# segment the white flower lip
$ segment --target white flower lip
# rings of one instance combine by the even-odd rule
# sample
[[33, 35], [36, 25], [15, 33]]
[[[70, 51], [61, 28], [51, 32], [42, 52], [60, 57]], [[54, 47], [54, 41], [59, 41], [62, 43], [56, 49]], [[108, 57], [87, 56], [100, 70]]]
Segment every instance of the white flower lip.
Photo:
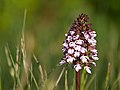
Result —
[[79, 65], [81, 64], [77, 64], [75, 65], [74, 66], [74, 67], [77, 72], [81, 69], [83, 68]]
[[100, 59], [96, 56], [92, 56], [92, 57], [93, 60], [97, 60]]
[[64, 41], [63, 46], [67, 48], [68, 46], [69, 45], [65, 42]]
[[96, 45], [96, 40], [94, 39], [88, 39], [88, 42], [92, 44], [92, 45]]
[[74, 52], [74, 49], [68, 49], [68, 53], [71, 54], [75, 53]]
[[70, 31], [70, 34], [73, 35], [74, 35], [75, 32], [74, 31]]
[[96, 63], [94, 62], [91, 63], [95, 66], [96, 66]]
[[94, 31], [90, 32], [89, 33], [92, 38], [96, 37], [96, 32]]
[[90, 67], [86, 66], [83, 68], [90, 74], [91, 74]]
[[66, 40], [68, 40], [69, 43], [72, 39], [71, 35], [70, 37], [69, 35]]
[[90, 37], [87, 33], [84, 33], [84, 36], [87, 41]]
[[67, 60], [68, 63], [72, 63], [75, 59], [74, 57], [69, 57]]
[[81, 59], [83, 63], [88, 63], [87, 59], [88, 60], [89, 59], [88, 56], [81, 56], [80, 59]]
[[88, 50], [86, 48], [82, 47], [80, 48], [80, 52], [84, 53]]
[[75, 52], [74, 55], [74, 57], [79, 57], [80, 56], [80, 52]]
[[65, 52], [66, 50], [66, 48], [62, 48], [62, 51]]
[[77, 45], [76, 44], [75, 50], [80, 51], [81, 51], [81, 46]]
[[84, 41], [82, 40], [76, 40], [76, 44], [80, 44], [79, 45], [83, 44]]
[[77, 40], [79, 37], [79, 35], [75, 35], [77, 36], [73, 36], [73, 40]]
[[69, 45], [71, 47], [75, 47], [75, 42], [70, 42]]
[[93, 49], [89, 51], [92, 51], [90, 52], [97, 53], [97, 50], [95, 49]]
[[64, 60], [62, 60], [58, 63], [61, 65], [65, 64], [67, 62]]

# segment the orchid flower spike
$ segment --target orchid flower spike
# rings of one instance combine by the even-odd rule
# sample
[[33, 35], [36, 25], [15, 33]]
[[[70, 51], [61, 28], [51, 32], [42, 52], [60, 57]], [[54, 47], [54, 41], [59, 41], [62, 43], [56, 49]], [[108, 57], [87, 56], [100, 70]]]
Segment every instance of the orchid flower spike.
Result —
[[84, 69], [89, 73], [91, 73], [90, 66], [92, 65], [96, 66], [96, 65], [95, 61], [99, 59], [97, 55], [96, 42], [95, 38], [96, 36], [96, 32], [92, 29], [91, 28], [91, 24], [87, 24], [87, 23], [89, 19], [87, 15], [82, 13], [82, 14], [78, 16], [78, 17], [74, 22], [71, 27], [68, 33], [64, 35], [66, 36], [66, 38], [63, 43], [63, 47], [62, 50], [64, 54], [63, 57], [60, 62], [60, 65], [62, 65], [66, 63], [71, 64], [75, 69], [77, 72], [82, 69]]

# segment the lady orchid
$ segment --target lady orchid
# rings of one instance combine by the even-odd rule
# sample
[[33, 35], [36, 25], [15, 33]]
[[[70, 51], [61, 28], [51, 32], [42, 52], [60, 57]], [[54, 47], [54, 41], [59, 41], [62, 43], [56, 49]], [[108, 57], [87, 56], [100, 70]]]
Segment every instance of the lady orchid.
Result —
[[63, 57], [60, 62], [60, 65], [62, 65], [66, 63], [68, 63], [72, 65], [75, 69], [77, 72], [82, 69], [85, 69], [90, 75], [91, 73], [90, 66], [92, 65], [96, 66], [96, 65], [95, 61], [99, 59], [97, 55], [96, 42], [95, 38], [96, 36], [96, 32], [92, 29], [91, 28], [91, 24], [87, 24], [87, 23], [89, 19], [87, 15], [85, 14], [81, 14], [81, 16], [80, 14], [76, 20], [75, 20], [70, 29], [68, 33], [64, 35], [66, 36], [66, 38], [63, 43], [63, 47], [62, 50], [64, 54]]

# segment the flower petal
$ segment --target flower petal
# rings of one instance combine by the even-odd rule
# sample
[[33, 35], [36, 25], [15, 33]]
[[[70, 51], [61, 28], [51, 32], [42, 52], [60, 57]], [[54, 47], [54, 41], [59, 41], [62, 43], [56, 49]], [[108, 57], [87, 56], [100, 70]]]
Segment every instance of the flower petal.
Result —
[[79, 45], [83, 44], [84, 41], [82, 40], [76, 40], [76, 44], [80, 44]]
[[67, 62], [64, 60], [62, 60], [58, 63], [61, 65], [65, 64]]
[[75, 57], [79, 57], [80, 56], [80, 52], [75, 52], [74, 55]]
[[81, 69], [83, 68], [79, 65], [81, 64], [77, 64], [75, 65], [74, 66], [74, 67], [77, 72]]
[[90, 74], [91, 74], [90, 67], [86, 66], [83, 68]]
[[75, 47], [75, 43], [74, 42], [70, 42], [69, 45], [71, 47]]
[[88, 61], [87, 62], [88, 56], [81, 56], [80, 59], [81, 59], [83, 63], [87, 63]]
[[74, 49], [68, 49], [68, 53], [71, 54], [75, 53], [74, 52]]
[[72, 63], [75, 59], [74, 57], [69, 57], [67, 60], [68, 63]]

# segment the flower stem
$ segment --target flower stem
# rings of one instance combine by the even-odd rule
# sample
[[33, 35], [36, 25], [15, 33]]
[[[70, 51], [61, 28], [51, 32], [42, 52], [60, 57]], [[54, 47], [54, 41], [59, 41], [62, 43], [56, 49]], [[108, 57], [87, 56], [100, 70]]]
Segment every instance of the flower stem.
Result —
[[76, 90], [80, 90], [80, 70], [77, 72], [76, 70]]

